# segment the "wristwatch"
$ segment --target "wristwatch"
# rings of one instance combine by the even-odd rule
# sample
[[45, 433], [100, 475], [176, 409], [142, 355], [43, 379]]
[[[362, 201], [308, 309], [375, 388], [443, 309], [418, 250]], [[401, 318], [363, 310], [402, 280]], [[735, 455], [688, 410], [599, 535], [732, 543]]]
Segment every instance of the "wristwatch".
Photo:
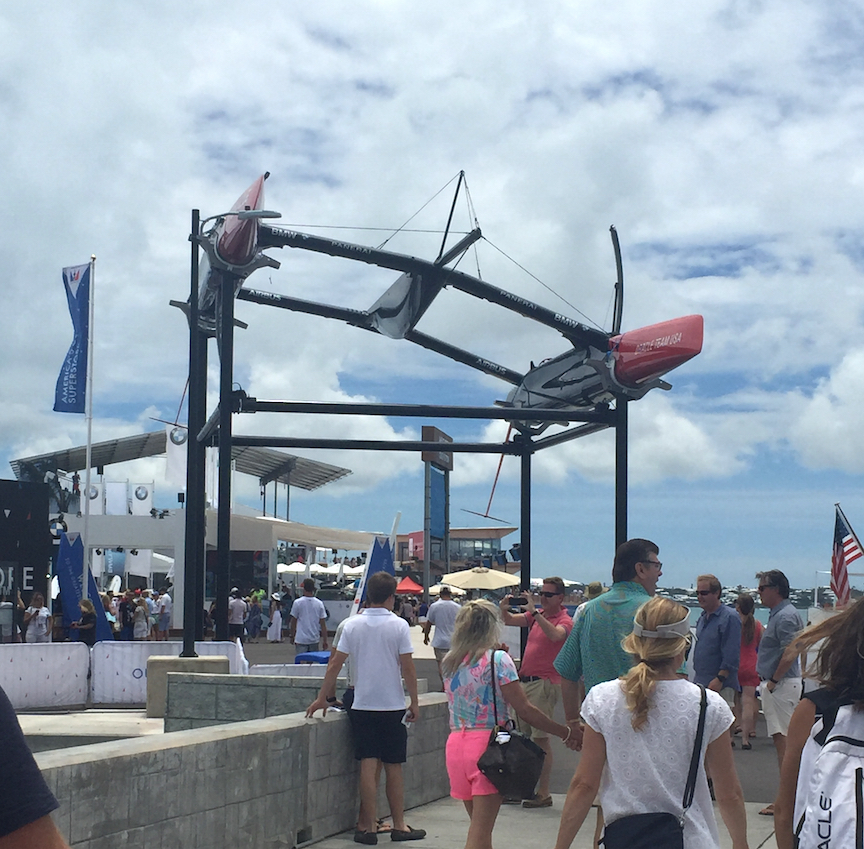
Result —
[[724, 684], [728, 677], [728, 674], [723, 674], [717, 673], [716, 678]]

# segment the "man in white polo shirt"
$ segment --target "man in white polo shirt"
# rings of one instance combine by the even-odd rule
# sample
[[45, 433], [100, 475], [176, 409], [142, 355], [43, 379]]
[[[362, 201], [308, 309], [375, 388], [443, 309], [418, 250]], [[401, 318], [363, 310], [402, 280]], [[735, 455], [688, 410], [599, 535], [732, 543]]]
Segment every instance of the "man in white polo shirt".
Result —
[[[416, 721], [419, 715], [416, 673], [412, 657], [413, 651], [408, 623], [392, 613], [395, 599], [396, 579], [388, 573], [378, 572], [369, 578], [366, 589], [369, 606], [362, 615], [352, 617], [344, 626], [339, 644], [329, 665], [318, 697], [306, 710], [309, 718], [319, 709], [326, 713], [328, 695], [332, 693], [343, 664], [350, 655], [355, 685], [353, 705], [349, 713], [356, 759], [360, 761], [360, 817], [354, 837], [355, 842], [368, 845], [377, 845], [376, 799], [378, 767], [383, 763], [393, 825], [391, 841], [421, 840], [427, 833], [421, 829], [413, 829], [405, 823], [402, 765], [407, 760], [407, 726], [403, 723]], [[402, 681], [403, 677], [411, 702], [406, 712]]]

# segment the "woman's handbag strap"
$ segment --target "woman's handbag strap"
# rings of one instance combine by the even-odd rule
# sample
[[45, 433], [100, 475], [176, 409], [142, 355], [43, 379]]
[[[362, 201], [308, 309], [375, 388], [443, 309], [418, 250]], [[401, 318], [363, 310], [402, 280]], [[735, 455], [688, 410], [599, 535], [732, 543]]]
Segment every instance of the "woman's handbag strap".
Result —
[[495, 670], [495, 651], [493, 648], [491, 656], [491, 678], [493, 702], [493, 710], [495, 727], [497, 730], [498, 726], [497, 703], [495, 692], [496, 677]]
[[692, 803], [694, 795], [706, 718], [707, 706], [707, 694], [704, 686], [698, 685], [701, 691], [700, 710], [695, 742], [691, 758], [689, 773], [683, 799], [683, 808], [685, 813]]

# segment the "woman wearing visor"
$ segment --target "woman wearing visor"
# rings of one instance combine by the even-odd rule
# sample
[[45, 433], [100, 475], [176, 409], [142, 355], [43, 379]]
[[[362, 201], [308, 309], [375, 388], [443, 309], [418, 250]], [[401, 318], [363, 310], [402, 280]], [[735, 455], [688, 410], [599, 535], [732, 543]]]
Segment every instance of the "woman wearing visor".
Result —
[[[633, 632], [621, 643], [635, 663], [627, 676], [592, 687], [580, 711], [585, 725], [582, 755], [564, 804], [556, 849], [568, 849], [598, 794], [607, 825], [629, 815], [666, 812], [682, 816], [683, 800], [699, 720], [702, 689], [677, 675], [690, 642], [689, 610], [667, 599], [655, 597], [636, 611]], [[747, 849], [745, 807], [727, 735], [734, 716], [720, 695], [707, 690], [706, 717], [693, 803], [684, 816], [683, 844], [686, 849], [716, 849], [720, 844], [705, 772], [706, 761], [712, 775], [720, 811], [732, 840], [733, 849]]]

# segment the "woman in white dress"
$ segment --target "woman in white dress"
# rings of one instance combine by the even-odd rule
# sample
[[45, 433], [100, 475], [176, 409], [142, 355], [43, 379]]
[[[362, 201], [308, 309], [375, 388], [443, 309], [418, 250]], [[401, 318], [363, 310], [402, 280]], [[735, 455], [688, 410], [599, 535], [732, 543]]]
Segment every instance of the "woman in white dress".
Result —
[[[585, 724], [582, 755], [566, 798], [555, 849], [568, 849], [597, 795], [607, 824], [629, 815], [668, 812], [680, 817], [700, 711], [701, 689], [677, 674], [690, 642], [689, 610], [667, 599], [655, 597], [637, 610], [633, 631], [621, 643], [636, 663], [625, 677], [593, 686], [582, 704], [582, 719]], [[745, 807], [727, 735], [734, 716], [722, 696], [708, 689], [705, 727], [693, 801], [684, 818], [684, 849], [717, 849], [720, 844], [705, 769], [706, 762], [712, 775], [717, 801], [734, 849], [747, 849]]]
[[278, 593], [274, 593], [271, 597], [270, 614], [270, 623], [267, 629], [267, 638], [268, 642], [282, 642], [282, 625], [281, 602], [281, 597]]
[[149, 608], [144, 598], [139, 598], [135, 603], [135, 607], [133, 615], [133, 640], [140, 641], [147, 640], [150, 634], [150, 617]]

